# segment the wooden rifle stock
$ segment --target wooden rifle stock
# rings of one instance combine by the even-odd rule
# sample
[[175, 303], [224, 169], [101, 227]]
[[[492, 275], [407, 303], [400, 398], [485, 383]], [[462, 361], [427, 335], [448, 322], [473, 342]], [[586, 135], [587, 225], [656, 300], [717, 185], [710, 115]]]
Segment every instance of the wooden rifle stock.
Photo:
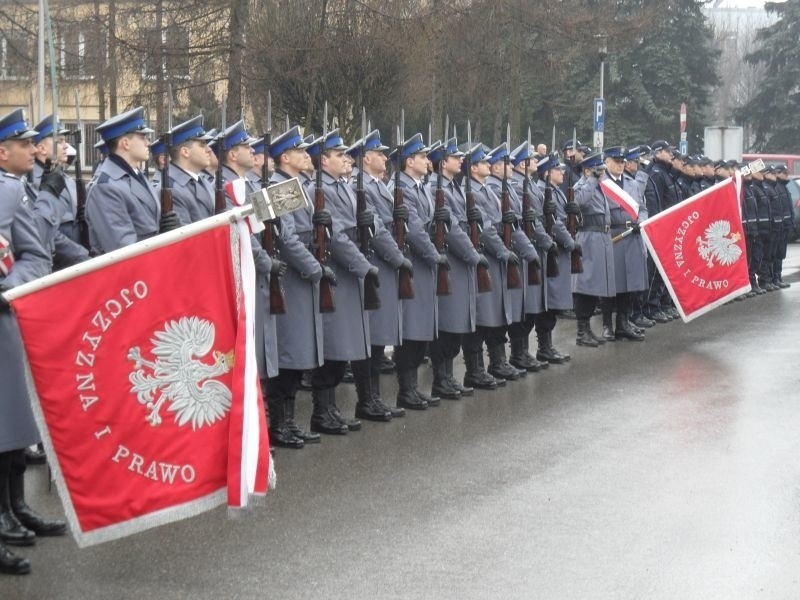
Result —
[[[528, 187], [528, 182], [527, 176], [523, 188], [522, 202], [524, 215], [523, 222], [524, 232], [533, 245], [534, 242], [534, 221], [527, 216], [532, 209], [532, 204]], [[541, 275], [539, 262], [531, 260], [528, 264], [528, 286], [541, 284]]]
[[[411, 272], [404, 268], [400, 268], [398, 274], [398, 299], [414, 299], [413, 281]], [[404, 220], [400, 219], [395, 219], [393, 223], [393, 228], [395, 240], [400, 251], [406, 254], [406, 243], [405, 239], [406, 229], [406, 224]], [[397, 185], [395, 185], [394, 194], [394, 207], [397, 208], [403, 206], [403, 196], [402, 189]]]
[[[381, 304], [377, 285], [379, 284], [373, 277], [367, 276], [364, 281], [364, 310], [376, 310], [380, 308]], [[370, 245], [370, 240], [373, 234], [371, 226], [366, 225], [357, 227], [359, 248], [362, 254], [367, 258], [371, 257], [372, 251]], [[357, 204], [357, 212], [359, 216], [367, 210], [366, 192], [363, 188], [363, 172], [359, 172], [358, 179], [358, 184], [356, 192]]]
[[[476, 270], [478, 292], [483, 293], [491, 291], [491, 279], [487, 266], [479, 264]], [[478, 252], [482, 252], [480, 238], [480, 224], [475, 220], [469, 220], [469, 236], [473, 246]], [[466, 206], [468, 210], [475, 208], [475, 201], [473, 192], [468, 188], [465, 192], [466, 202]], [[469, 177], [468, 173], [465, 177]]]
[[[439, 265], [437, 273], [437, 285], [436, 296], [443, 296], [450, 295], [451, 291], [450, 279], [448, 270], [444, 265]], [[441, 255], [446, 253], [446, 222], [439, 220], [435, 222], [434, 239], [434, 245]], [[435, 206], [437, 209], [445, 207], [445, 196], [444, 191], [441, 186], [441, 169], [435, 195]]]
[[[314, 254], [321, 266], [327, 262], [327, 254], [326, 225], [315, 225], [314, 238]], [[320, 281], [320, 293], [319, 308], [321, 313], [329, 313], [335, 311], [335, 304], [332, 286], [329, 280], [323, 277]], [[325, 201], [323, 189], [319, 186], [315, 189], [314, 204], [315, 212], [324, 210], [325, 206]]]
[[[559, 268], [557, 260], [557, 254], [551, 250], [548, 250], [547, 257], [546, 276], [549, 278], [554, 278], [559, 276]], [[553, 233], [553, 229], [555, 222], [555, 218], [554, 214], [549, 214], [545, 213], [545, 229], [547, 234], [552, 237]], [[552, 201], [552, 189], [549, 184], [545, 187], [544, 196], [544, 201], [546, 205]]]
[[[571, 251], [571, 273], [576, 274], [582, 273], [583, 271], [582, 257], [577, 251]], [[566, 226], [567, 230], [574, 240], [576, 237], [578, 229], [578, 218], [576, 214], [568, 214]], [[570, 187], [569, 187], [566, 195], [568, 204], [575, 203], [574, 196], [574, 190]]]
[[[274, 273], [270, 277], [270, 314], [286, 314], [286, 305], [284, 292], [279, 275]], [[261, 236], [262, 247], [272, 259], [277, 257], [274, 241], [277, 225], [277, 219], [265, 223], [265, 228]]]
[[[518, 265], [510, 262], [507, 263], [507, 289], [519, 289], [522, 285], [521, 280], [521, 276]], [[508, 250], [512, 251], [512, 244], [513, 224], [503, 222], [503, 243]], [[503, 189], [501, 193], [501, 210], [504, 216], [510, 212], [510, 206], [509, 193], [507, 187], [507, 181], [504, 180]]]

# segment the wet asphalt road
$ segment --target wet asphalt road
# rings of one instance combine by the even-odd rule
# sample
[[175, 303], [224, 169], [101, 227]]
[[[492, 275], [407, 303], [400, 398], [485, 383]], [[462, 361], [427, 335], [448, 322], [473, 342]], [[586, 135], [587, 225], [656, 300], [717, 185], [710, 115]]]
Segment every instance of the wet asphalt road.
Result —
[[[245, 518], [229, 522], [223, 509], [111, 543], [79, 551], [71, 538], [47, 539], [19, 552], [32, 558], [34, 574], [24, 577], [0, 576], [0, 599], [10, 599], [359, 598], [382, 599], [682, 598], [800, 598], [800, 353], [800, 245], [794, 244], [785, 271], [792, 288], [723, 307], [687, 325], [675, 321], [648, 331], [646, 343], [617, 342], [596, 350], [574, 346], [575, 321], [558, 322], [555, 344], [573, 355], [572, 362], [508, 385], [502, 392], [485, 392], [386, 424], [365, 424], [363, 430], [298, 451], [277, 451], [278, 488]], [[46, 513], [61, 514], [58, 495], [46, 491], [45, 469], [35, 466], [29, 479], [29, 502]], [[355, 402], [353, 386], [346, 386], [341, 404], [350, 412]], [[310, 396], [304, 392], [299, 399], [301, 415], [308, 416]], [[381, 378], [390, 398], [396, 389], [391, 376]], [[428, 387], [431, 373], [425, 368], [421, 378]]]

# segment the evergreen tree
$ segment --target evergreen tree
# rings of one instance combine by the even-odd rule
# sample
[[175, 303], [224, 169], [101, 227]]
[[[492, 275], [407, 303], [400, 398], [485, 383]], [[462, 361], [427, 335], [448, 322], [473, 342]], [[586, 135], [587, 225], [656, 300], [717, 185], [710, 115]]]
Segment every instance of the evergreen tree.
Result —
[[781, 3], [765, 3], [765, 10], [778, 14], [780, 19], [773, 24], [760, 30], [755, 38], [759, 48], [745, 58], [752, 64], [766, 64], [767, 72], [759, 91], [754, 97], [739, 113], [740, 118], [750, 128], [754, 138], [753, 149], [757, 151], [800, 153], [800, 74], [800, 47], [797, 42], [800, 37], [800, 0], [787, 0]]

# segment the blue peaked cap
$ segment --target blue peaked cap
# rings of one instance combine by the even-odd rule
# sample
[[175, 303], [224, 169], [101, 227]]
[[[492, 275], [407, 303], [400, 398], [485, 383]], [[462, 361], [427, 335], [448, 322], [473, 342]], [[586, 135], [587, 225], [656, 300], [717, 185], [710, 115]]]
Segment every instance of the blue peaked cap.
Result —
[[504, 159], [509, 153], [507, 144], [504, 141], [502, 144], [490, 151], [488, 158], [489, 163], [493, 165], [497, 162]]
[[603, 166], [603, 156], [601, 152], [596, 152], [586, 157], [578, 166], [582, 169], [589, 169]]
[[557, 152], [553, 152], [540, 160], [536, 165], [537, 173], [540, 177], [543, 177], [548, 170], [565, 168], [565, 165], [561, 162], [559, 154]]
[[130, 133], [135, 133], [150, 134], [154, 131], [146, 126], [144, 118], [144, 108], [140, 106], [124, 113], [115, 116], [107, 120], [96, 128], [97, 133], [107, 142]]
[[307, 151], [311, 157], [317, 157], [325, 150], [337, 150], [346, 151], [348, 148], [344, 145], [343, 140], [339, 133], [339, 129], [337, 128], [328, 133], [324, 138], [320, 137], [313, 141], [307, 149]]
[[[48, 137], [53, 136], [54, 129], [53, 116], [52, 114], [46, 117], [34, 128], [37, 133], [33, 138], [33, 142], [37, 144]], [[63, 124], [59, 123], [58, 125], [57, 132], [60, 135], [66, 134], [68, 130], [63, 127]]]
[[628, 150], [625, 146], [613, 146], [605, 149], [603, 153], [603, 158], [621, 159], [624, 160], [627, 154]]
[[372, 151], [384, 152], [390, 148], [383, 145], [380, 138], [380, 132], [376, 129], [367, 134], [366, 141], [362, 138], [355, 142], [347, 151], [348, 154], [354, 158], [358, 158], [362, 152], [362, 147], [365, 152]]
[[173, 146], [177, 146], [191, 140], [205, 140], [206, 132], [203, 125], [203, 115], [198, 115], [176, 126], [171, 130]]
[[22, 140], [32, 138], [37, 134], [36, 130], [28, 128], [24, 113], [24, 109], [18, 108], [0, 118], [0, 142], [13, 139], [16, 140]]
[[512, 151], [510, 160], [515, 167], [527, 159], [531, 159], [534, 157], [530, 151], [531, 147], [526, 140]]
[[308, 147], [300, 132], [299, 126], [295, 125], [272, 140], [272, 143], [269, 149], [269, 154], [273, 159], [277, 159], [280, 155], [289, 150], [295, 148], [302, 149]]

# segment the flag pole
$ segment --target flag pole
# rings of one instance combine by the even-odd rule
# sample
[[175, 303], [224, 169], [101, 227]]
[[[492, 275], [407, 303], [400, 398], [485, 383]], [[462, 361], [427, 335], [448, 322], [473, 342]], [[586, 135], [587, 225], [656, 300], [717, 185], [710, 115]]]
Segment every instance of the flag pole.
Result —
[[200, 234], [225, 224], [232, 224], [254, 214], [253, 205], [248, 204], [156, 236], [96, 257], [29, 282], [15, 287], [3, 293], [6, 300], [10, 302], [32, 293], [37, 292], [52, 286], [107, 267], [119, 262]]

